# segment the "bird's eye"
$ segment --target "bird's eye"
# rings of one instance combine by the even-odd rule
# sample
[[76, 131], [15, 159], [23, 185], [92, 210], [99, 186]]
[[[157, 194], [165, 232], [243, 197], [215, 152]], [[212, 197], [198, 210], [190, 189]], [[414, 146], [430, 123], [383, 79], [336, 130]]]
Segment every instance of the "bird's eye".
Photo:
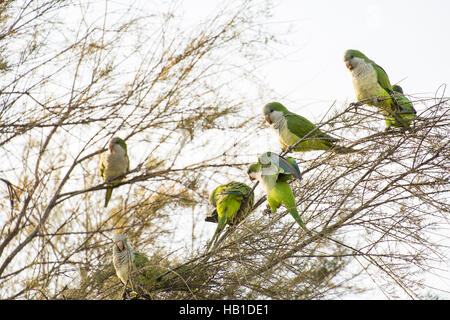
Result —
[[352, 55], [350, 55], [350, 59], [353, 59], [355, 57]]

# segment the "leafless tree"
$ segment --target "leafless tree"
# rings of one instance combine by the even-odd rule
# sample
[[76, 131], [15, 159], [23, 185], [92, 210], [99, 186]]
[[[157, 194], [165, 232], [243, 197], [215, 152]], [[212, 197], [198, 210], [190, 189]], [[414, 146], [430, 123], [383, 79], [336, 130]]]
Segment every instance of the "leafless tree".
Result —
[[[266, 130], [259, 111], [268, 95], [257, 90], [265, 85], [254, 73], [258, 66], [273, 55], [272, 46], [278, 39], [268, 33], [261, 22], [272, 11], [266, 5], [252, 1], [232, 2], [192, 26], [183, 26], [177, 1], [159, 10], [136, 3], [123, 5], [106, 1], [4, 1], [0, 8], [0, 147], [0, 211], [0, 297], [4, 299], [118, 299], [122, 288], [111, 263], [112, 234], [119, 231], [126, 233], [132, 246], [150, 259], [143, 270], [147, 280], [136, 298], [207, 299], [308, 299], [333, 298], [367, 289], [366, 280], [372, 281], [389, 297], [422, 298], [423, 276], [444, 258], [448, 227], [449, 129], [450, 120], [448, 99], [444, 97], [410, 97], [420, 113], [411, 131], [382, 132], [382, 120], [374, 108], [353, 105], [333, 106], [319, 124], [328, 132], [341, 138], [343, 144], [359, 150], [356, 154], [340, 155], [330, 152], [295, 153], [305, 179], [293, 186], [299, 210], [314, 235], [307, 236], [281, 207], [277, 214], [263, 215], [264, 197], [262, 190], [256, 185], [257, 202], [251, 215], [240, 224], [224, 232], [220, 242], [208, 252], [204, 245], [210, 235], [203, 220], [209, 210], [208, 195], [214, 186], [232, 179], [247, 182], [246, 167], [263, 151], [259, 133]], [[105, 185], [99, 175], [99, 158], [111, 136], [119, 136], [126, 140], [131, 163], [129, 172], [114, 192], [109, 208], [103, 208]], [[181, 226], [192, 233], [191, 244], [175, 246]]]

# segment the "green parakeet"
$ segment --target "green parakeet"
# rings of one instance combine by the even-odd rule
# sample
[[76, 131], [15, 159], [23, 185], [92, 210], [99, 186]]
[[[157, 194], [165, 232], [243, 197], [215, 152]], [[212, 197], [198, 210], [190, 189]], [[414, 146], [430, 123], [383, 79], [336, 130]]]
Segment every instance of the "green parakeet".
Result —
[[129, 169], [129, 158], [127, 152], [127, 146], [124, 140], [117, 137], [115, 137], [110, 140], [108, 147], [108, 150], [102, 155], [100, 163], [100, 174], [106, 183], [108, 187], [106, 191], [104, 207], [107, 207], [112, 194], [113, 188], [119, 184], [122, 180], [124, 175]]
[[336, 145], [338, 139], [331, 136], [323, 132], [307, 119], [297, 114], [291, 112], [279, 102], [273, 102], [266, 104], [263, 108], [263, 114], [266, 121], [277, 135], [283, 151], [292, 146], [307, 135], [304, 141], [300, 142], [293, 150], [301, 152], [316, 150], [328, 150], [332, 149], [337, 153], [345, 153], [356, 152], [356, 150], [349, 148]]
[[392, 87], [394, 94], [394, 98], [400, 107], [400, 111], [396, 113], [396, 117], [391, 117], [387, 116], [385, 120], [387, 127], [396, 127], [409, 128], [415, 118], [416, 114], [416, 110], [413, 108], [412, 104], [409, 99], [405, 97], [403, 93], [403, 89], [398, 85], [393, 85]]
[[398, 103], [396, 99], [392, 99], [395, 94], [385, 70], [358, 50], [349, 49], [344, 54], [344, 61], [352, 76], [354, 88], [358, 101], [364, 101], [365, 104], [378, 107], [385, 118], [386, 122], [386, 128], [389, 129], [392, 125], [397, 126], [409, 127], [408, 121], [403, 121], [404, 117], [414, 117], [416, 112], [411, 104], [410, 105]]
[[220, 185], [213, 190], [210, 195], [209, 201], [215, 208], [213, 212], [204, 220], [214, 222], [218, 222], [218, 225], [214, 234], [213, 239], [217, 237], [225, 227], [228, 224], [233, 225], [237, 224], [248, 216], [251, 212], [254, 201], [254, 194], [251, 188], [247, 185], [240, 182], [232, 181], [226, 184]]
[[272, 213], [275, 213], [280, 206], [284, 205], [285, 207], [299, 225], [302, 228], [309, 234], [311, 233], [306, 227], [297, 210], [294, 195], [288, 181], [295, 179], [301, 180], [302, 178], [299, 168], [294, 158], [289, 157], [285, 158], [273, 152], [266, 152], [260, 155], [257, 162], [250, 165], [247, 172], [251, 180], [257, 179], [261, 184], [266, 192], [268, 204]]
[[[136, 279], [136, 277], [132, 277], [130, 276], [138, 269], [143, 267], [148, 261], [147, 257], [139, 253], [134, 251], [128, 242], [126, 236], [123, 234], [117, 234], [114, 236], [113, 253], [113, 265], [115, 269], [116, 274], [121, 281], [124, 285], [124, 294], [126, 289], [127, 284], [129, 283], [133, 291], [136, 291], [135, 283], [132, 278]], [[137, 278], [138, 283], [144, 280]]]

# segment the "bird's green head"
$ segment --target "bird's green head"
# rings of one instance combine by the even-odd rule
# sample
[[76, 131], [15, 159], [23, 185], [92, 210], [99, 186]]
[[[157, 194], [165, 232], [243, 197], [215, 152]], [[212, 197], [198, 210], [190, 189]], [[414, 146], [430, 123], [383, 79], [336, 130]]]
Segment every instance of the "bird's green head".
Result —
[[403, 94], [403, 90], [401, 86], [397, 85], [393, 85], [392, 87], [393, 91], [399, 93]]
[[247, 173], [250, 179], [250, 180], [254, 181], [253, 180], [257, 179], [258, 173], [261, 169], [261, 164], [258, 162], [251, 164], [248, 168]]
[[356, 67], [361, 61], [367, 62], [370, 60], [363, 53], [357, 50], [353, 49], [350, 49], [345, 51], [344, 56], [344, 61], [348, 69], [351, 70]]
[[263, 108], [263, 114], [266, 121], [270, 124], [277, 121], [284, 113], [288, 112], [288, 111], [281, 103], [277, 102], [273, 102], [266, 104]]
[[127, 146], [124, 140], [118, 137], [114, 137], [110, 140], [108, 148], [112, 153], [115, 152], [116, 148], [116, 147], [120, 146], [125, 152], [126, 154], [127, 150]]

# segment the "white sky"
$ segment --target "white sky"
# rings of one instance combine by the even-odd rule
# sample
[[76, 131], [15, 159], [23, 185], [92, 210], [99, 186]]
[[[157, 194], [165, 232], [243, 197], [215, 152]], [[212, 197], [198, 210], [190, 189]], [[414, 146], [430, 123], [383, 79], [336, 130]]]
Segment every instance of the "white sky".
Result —
[[[405, 78], [401, 83], [406, 91], [413, 94], [424, 93], [433, 93], [438, 86], [449, 79], [450, 65], [449, 55], [450, 5], [447, 1], [303, 1], [288, 0], [282, 1], [275, 13], [274, 20], [290, 20], [295, 27], [295, 31], [289, 35], [298, 51], [292, 53], [288, 60], [282, 62], [267, 71], [276, 78], [275, 87], [279, 81], [285, 84], [279, 87], [281, 92], [294, 95], [300, 99], [355, 99], [350, 76], [342, 61], [344, 50], [351, 48], [360, 50], [385, 69], [393, 84]], [[277, 69], [283, 70], [282, 74], [277, 75]], [[290, 80], [283, 81], [284, 76]]]
[[[285, 103], [286, 107], [314, 120], [319, 118], [334, 101], [341, 102], [356, 100], [349, 72], [342, 61], [343, 54], [346, 49], [358, 49], [385, 69], [392, 83], [400, 83], [406, 94], [416, 96], [433, 96], [440, 85], [450, 80], [450, 2], [445, 0], [418, 1], [402, 0], [391, 1], [385, 0], [370, 1], [352, 0], [335, 1], [329, 0], [306, 1], [296, 0], [279, 0], [272, 19], [267, 20], [267, 27], [290, 45], [280, 47], [280, 53], [283, 57], [265, 65], [260, 71], [266, 81], [275, 92], [273, 99]], [[182, 2], [187, 14], [196, 16], [212, 10], [224, 1], [218, 0], [192, 0]]]

